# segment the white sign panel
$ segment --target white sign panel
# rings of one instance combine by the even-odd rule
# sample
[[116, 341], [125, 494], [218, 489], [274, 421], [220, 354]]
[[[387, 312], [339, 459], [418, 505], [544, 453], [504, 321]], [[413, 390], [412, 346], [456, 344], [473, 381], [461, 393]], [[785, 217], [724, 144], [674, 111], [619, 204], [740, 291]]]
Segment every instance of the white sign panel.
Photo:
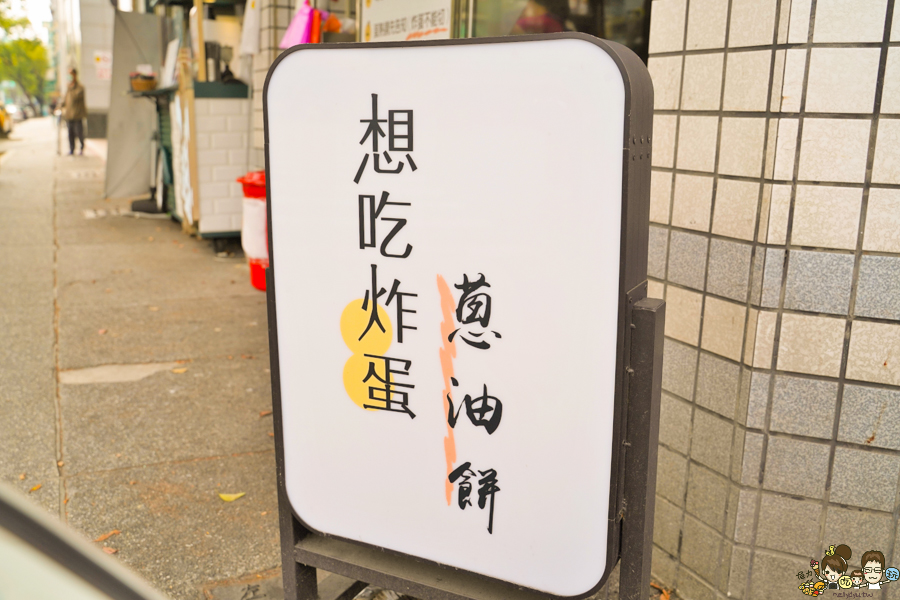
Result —
[[598, 585], [611, 558], [607, 556], [619, 303], [625, 88], [619, 66], [604, 49], [586, 39], [569, 37], [504, 43], [325, 48], [289, 52], [270, 72], [266, 95], [269, 183], [286, 492], [296, 516], [312, 530], [419, 557], [559, 596], [583, 594]]
[[449, 39], [451, 35], [451, 28], [453, 0], [417, 0], [413, 2], [406, 0], [362, 0], [360, 18], [362, 41], [369, 42], [404, 41], [417, 41], [435, 39]]

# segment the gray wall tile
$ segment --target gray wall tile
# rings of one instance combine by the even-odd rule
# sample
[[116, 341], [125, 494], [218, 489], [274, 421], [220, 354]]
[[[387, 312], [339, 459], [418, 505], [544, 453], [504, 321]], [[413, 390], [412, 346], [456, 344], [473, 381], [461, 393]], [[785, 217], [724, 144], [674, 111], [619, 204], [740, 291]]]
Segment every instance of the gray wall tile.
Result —
[[706, 353], [701, 353], [699, 361], [699, 370], [697, 380], [697, 390], [695, 402], [728, 418], [734, 418], [736, 398], [738, 393], [740, 374], [740, 366]]
[[759, 499], [759, 492], [754, 490], [740, 489], [739, 496], [735, 529], [734, 536], [734, 541], [743, 544], [748, 544], [752, 543], [755, 523], [757, 504]]
[[669, 255], [668, 274], [669, 281], [699, 290], [703, 290], [708, 239], [704, 236], [673, 230], [671, 235]]
[[722, 534], [730, 485], [727, 479], [697, 464], [691, 464], [685, 508], [687, 512]]
[[681, 529], [683, 517], [683, 513], [682, 509], [661, 497], [657, 497], [654, 519], [654, 543], [658, 545], [667, 552], [673, 555], [677, 555], [681, 536]]
[[824, 493], [830, 449], [828, 445], [770, 436], [768, 444], [763, 487], [770, 490], [816, 498], [821, 498]]
[[853, 255], [808, 251], [792, 251], [789, 258], [788, 270], [785, 293], [785, 308], [835, 314], [847, 314], [849, 303], [854, 259]]
[[740, 488], [732, 483], [730, 482], [728, 503], [726, 508], [725, 527], [724, 533], [727, 539], [733, 539], [735, 530], [738, 510]]
[[751, 486], [755, 487], [760, 485], [759, 479], [761, 471], [762, 451], [764, 435], [748, 431], [745, 435], [745, 439], [742, 463], [742, 468], [740, 480], [743, 485]]
[[663, 447], [660, 446], [658, 456], [657, 481], [657, 494], [679, 506], [683, 507], [687, 473], [687, 459], [682, 456]]
[[881, 389], [847, 384], [844, 389], [838, 435], [838, 440], [885, 448], [900, 449], [900, 390]]
[[766, 411], [768, 404], [769, 387], [771, 375], [767, 373], [753, 372], [751, 376], [750, 392], [747, 413], [747, 419], [746, 423], [747, 427], [758, 428], [763, 428], [765, 424]]
[[732, 554], [728, 588], [727, 593], [729, 598], [740, 600], [744, 597], [745, 590], [749, 575], [751, 556], [750, 548], [734, 547]]
[[677, 342], [668, 338], [664, 342], [663, 379], [663, 389], [688, 400], [693, 400], [693, 393], [697, 362], [697, 349], [688, 345]]
[[683, 564], [695, 572], [708, 582], [712, 583], [716, 580], [721, 546], [723, 540], [722, 536], [693, 517], [686, 514], [680, 556]]
[[774, 308], [778, 307], [782, 284], [782, 279], [785, 253], [783, 249], [768, 248], [766, 252], [762, 295], [761, 300], [761, 306], [769, 308]]
[[758, 246], [753, 259], [751, 274], [751, 287], [750, 302], [755, 305], [759, 305], [761, 301], [762, 290], [766, 251], [766, 247]]
[[837, 503], [891, 512], [894, 508], [898, 477], [900, 473], [900, 456], [877, 453], [862, 449], [840, 448], [835, 449], [830, 501]]
[[716, 600], [717, 597], [714, 589], [710, 587], [708, 583], [700, 579], [692, 573], [682, 568], [678, 573], [677, 588], [679, 596], [693, 600]]
[[678, 562], [672, 556], [655, 545], [652, 549], [651, 574], [654, 579], [667, 587], [673, 587], [676, 579]]
[[748, 290], [752, 247], [748, 244], [715, 239], [710, 241], [707, 287], [708, 292], [727, 297], [742, 302], [746, 302]]
[[736, 410], [736, 421], [742, 425], [746, 425], [747, 414], [749, 402], [752, 371], [746, 367], [742, 367], [741, 372], [738, 395], [738, 400]]
[[680, 452], [687, 454], [690, 445], [691, 423], [691, 415], [692, 409], [690, 404], [664, 391], [661, 398], [660, 413], [660, 424], [659, 441]]
[[898, 320], [900, 316], [900, 257], [872, 256], [863, 256], [861, 260], [855, 311], [855, 315]]
[[660, 279], [665, 279], [665, 273], [667, 253], [668, 237], [668, 229], [660, 227], [651, 226], [650, 230], [648, 250], [648, 275]]
[[892, 537], [892, 520], [891, 515], [856, 509], [847, 509], [835, 506], [830, 504], [827, 509], [824, 543], [826, 547], [813, 557], [820, 562], [828, 545], [841, 543], [849, 546], [854, 554], [849, 562], [851, 567], [860, 568], [859, 561], [863, 552], [872, 549], [880, 550], [884, 553], [889, 546]]
[[724, 419], [699, 410], [695, 410], [692, 437], [691, 458], [723, 474], [729, 474], [734, 425]]
[[805, 597], [797, 588], [800, 582], [797, 578], [797, 572], [809, 570], [809, 558], [803, 557], [792, 557], [758, 550], [754, 555], [749, 593], [748, 598], [752, 599], [773, 598], [784, 598]]
[[795, 554], [813, 556], [820, 550], [817, 546], [822, 508], [821, 504], [772, 494], [764, 493], [761, 499], [757, 535], [757, 544], [763, 547]]
[[731, 456], [731, 463], [730, 478], [736, 481], [740, 480], [742, 475], [744, 455], [745, 439], [746, 431], [739, 427], [734, 427]]
[[828, 439], [832, 437], [837, 395], [837, 383], [833, 382], [780, 375], [776, 377], [773, 399], [770, 426], [770, 430]]

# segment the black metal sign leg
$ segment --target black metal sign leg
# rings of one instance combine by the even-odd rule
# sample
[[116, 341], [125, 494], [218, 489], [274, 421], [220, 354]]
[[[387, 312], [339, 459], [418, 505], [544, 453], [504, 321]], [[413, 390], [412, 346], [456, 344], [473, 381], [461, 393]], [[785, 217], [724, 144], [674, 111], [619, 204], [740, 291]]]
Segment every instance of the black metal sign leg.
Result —
[[619, 594], [620, 600], [646, 600], [650, 590], [650, 574], [655, 502], [664, 329], [665, 317], [665, 302], [654, 299], [642, 299], [635, 304], [632, 313], [632, 327], [629, 394], [627, 408], [624, 496]]

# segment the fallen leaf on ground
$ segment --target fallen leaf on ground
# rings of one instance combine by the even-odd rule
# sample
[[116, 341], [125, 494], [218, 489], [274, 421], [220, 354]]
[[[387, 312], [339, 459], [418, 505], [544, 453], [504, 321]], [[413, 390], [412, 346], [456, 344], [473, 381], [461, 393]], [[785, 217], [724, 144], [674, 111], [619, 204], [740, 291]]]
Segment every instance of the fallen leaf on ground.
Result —
[[159, 307], [153, 306], [148, 307], [150, 311], [151, 311], [155, 312], [159, 310]]
[[246, 359], [254, 359], [254, 356], [250, 355], [241, 354], [241, 358]]
[[232, 494], [219, 493], [218, 495], [223, 501], [227, 502], [231, 502], [236, 500], [244, 496], [246, 494], [243, 492], [240, 493]]
[[21, 473], [19, 476], [19, 480], [24, 480], [26, 477], [26, 473]]
[[129, 485], [134, 485], [138, 482], [135, 480], [131, 480], [133, 481], [129, 481]]
[[184, 373], [189, 369], [185, 368], [178, 368], [174, 369], [170, 372], [177, 374], [182, 374]]
[[95, 542], [102, 542], [109, 538], [113, 536], [121, 533], [121, 531], [117, 529], [116, 529], [104, 534], [93, 540]]
[[103, 547], [103, 551], [108, 554], [113, 554], [117, 553], [118, 550], [114, 548], [107, 547]]
[[266, 434], [270, 437], [274, 437], [274, 433], [273, 432], [269, 432]]
[[58, 461], [57, 464], [58, 467], [63, 467], [64, 465], [64, 461]]
[[271, 415], [273, 411], [271, 410], [264, 410], [266, 411], [261, 411], [259, 414], [260, 417], [263, 417]]
[[153, 236], [149, 236], [147, 240], [151, 242], [154, 241], [154, 237]]
[[106, 329], [101, 329], [99, 330], [98, 331], [98, 335], [104, 335], [106, 334], [108, 330]]
[[39, 483], [37, 484], [31, 488], [30, 487], [29, 493], [32, 492], [39, 490], [42, 486], [43, 485]]
[[659, 596], [660, 600], [671, 600], [671, 596], [672, 590], [667, 589], [658, 584], [652, 581], [650, 584], [652, 588], [659, 590], [660, 594]]
[[175, 362], [178, 364], [186, 364], [192, 362], [192, 359], [183, 359], [181, 360], [176, 360]]
[[64, 505], [67, 505], [69, 501], [69, 497], [67, 496], [64, 500]]
[[264, 516], [268, 514], [268, 511], [263, 511], [260, 513], [262, 517], [263, 516]]
[[229, 355], [227, 357], [228, 360], [232, 360], [233, 358], [233, 356]]

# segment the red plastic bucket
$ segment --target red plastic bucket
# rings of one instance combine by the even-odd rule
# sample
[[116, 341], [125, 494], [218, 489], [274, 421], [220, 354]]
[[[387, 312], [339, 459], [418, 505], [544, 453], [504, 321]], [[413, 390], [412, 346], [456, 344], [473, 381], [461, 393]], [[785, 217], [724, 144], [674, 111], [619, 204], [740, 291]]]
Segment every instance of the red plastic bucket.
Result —
[[266, 291], [266, 275], [265, 271], [269, 265], [269, 259], [259, 259], [251, 258], [249, 261], [250, 275], [251, 285], [255, 288], [262, 291]]
[[266, 211], [266, 184], [264, 171], [249, 172], [243, 177], [236, 179], [242, 184], [244, 197], [243, 206], [242, 237], [242, 246], [249, 263], [251, 284], [258, 290], [266, 291], [265, 269], [269, 266]]

